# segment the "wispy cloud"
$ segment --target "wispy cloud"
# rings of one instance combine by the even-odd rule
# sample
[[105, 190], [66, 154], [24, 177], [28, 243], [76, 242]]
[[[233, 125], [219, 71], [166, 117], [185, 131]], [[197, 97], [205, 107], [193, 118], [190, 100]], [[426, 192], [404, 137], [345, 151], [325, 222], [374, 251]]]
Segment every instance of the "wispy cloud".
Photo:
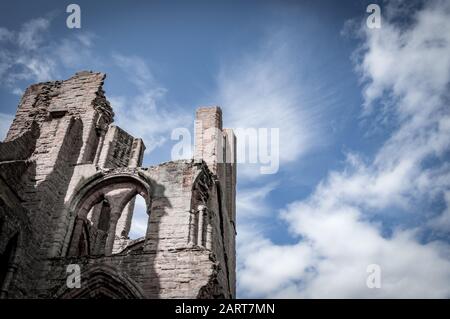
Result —
[[188, 127], [192, 121], [192, 117], [180, 108], [172, 105], [169, 109], [165, 100], [167, 89], [157, 83], [147, 64], [142, 58], [135, 56], [127, 56], [114, 53], [113, 58], [114, 63], [126, 74], [126, 79], [135, 85], [138, 90], [138, 94], [132, 97], [118, 96], [112, 96], [109, 98], [114, 108], [117, 124], [128, 131], [135, 136], [143, 138], [146, 146], [146, 152], [149, 153], [156, 148], [161, 146], [167, 141], [171, 131], [175, 128], [180, 127]]
[[[138, 87], [137, 88], [141, 91], [144, 91], [150, 87], [154, 87], [158, 85], [154, 77], [147, 64], [143, 59], [137, 56], [127, 56], [116, 53], [115, 52], [112, 56], [114, 63], [121, 68], [121, 69], [126, 75], [128, 80]], [[160, 90], [166, 90], [161, 88], [157, 88]]]
[[49, 29], [50, 23], [49, 19], [42, 18], [38, 18], [29, 21], [23, 24], [21, 30], [17, 34], [17, 44], [23, 49], [27, 51], [33, 51], [39, 49], [44, 41], [44, 33]]
[[88, 40], [92, 35], [85, 33], [79, 33], [60, 39], [51, 39], [50, 34], [51, 18], [36, 18], [22, 24], [19, 30], [10, 30], [0, 26], [0, 84], [9, 88], [14, 94], [24, 82], [38, 81], [39, 82], [57, 79], [61, 77], [61, 71], [67, 68], [76, 68], [82, 65], [87, 61], [94, 61], [95, 57], [91, 50], [92, 43]]
[[90, 65], [102, 66], [102, 63], [95, 53], [94, 42], [97, 37], [91, 33], [85, 32], [83, 33], [77, 33], [70, 37], [62, 39], [58, 42], [52, 45], [52, 50], [57, 57], [60, 64], [65, 68], [70, 68], [75, 69], [82, 68], [86, 65], [86, 61], [89, 61]]
[[14, 33], [9, 30], [3, 27], [0, 27], [0, 41], [10, 41], [13, 39]]
[[[282, 211], [282, 217], [288, 224], [293, 235], [302, 238], [296, 245], [274, 247], [270, 243], [260, 248], [267, 263], [277, 258], [277, 265], [283, 257], [287, 264], [297, 268], [297, 273], [282, 281], [268, 269], [259, 275], [265, 278], [264, 283], [250, 280], [256, 266], [249, 261], [243, 261], [244, 269], [240, 279], [243, 283], [242, 290], [253, 294], [260, 289], [265, 296], [288, 297], [450, 297], [450, 261], [448, 256], [449, 242], [428, 238], [425, 244], [418, 236], [448, 219], [450, 170], [447, 160], [450, 149], [449, 134], [450, 109], [448, 108], [450, 79], [450, 34], [441, 31], [450, 29], [450, 4], [444, 1], [432, 1], [411, 16], [411, 23], [407, 26], [394, 23], [395, 13], [385, 6], [386, 17], [380, 30], [367, 29], [362, 25], [363, 46], [359, 52], [358, 69], [365, 84], [363, 92], [365, 100], [363, 115], [369, 119], [380, 114], [394, 121], [396, 127], [372, 159], [364, 160], [357, 153], [349, 152], [345, 170], [331, 172], [307, 199], [294, 202]], [[396, 214], [409, 214], [409, 219], [416, 218], [416, 223], [392, 225], [390, 236], [384, 235], [383, 215], [387, 211]], [[366, 284], [366, 267], [370, 264], [379, 264], [382, 271], [382, 289], [367, 289]], [[416, 203], [432, 203], [442, 195], [447, 202], [447, 210], [429, 215], [436, 206], [423, 207]], [[298, 260], [280, 253], [285, 250], [298, 250]], [[380, 104], [389, 110], [379, 110]], [[267, 282], [275, 283], [269, 287]]]
[[263, 217], [267, 216], [271, 210], [267, 203], [267, 198], [270, 193], [276, 188], [277, 184], [276, 182], [270, 182], [260, 187], [250, 187], [239, 189], [238, 194], [236, 205], [236, 208], [239, 213], [237, 218], [244, 219], [251, 219]]
[[[269, 34], [266, 42], [261, 44], [258, 49], [224, 63], [218, 77], [218, 89], [215, 99], [224, 109], [225, 123], [232, 128], [278, 128], [280, 132], [279, 152], [281, 165], [285, 163], [294, 161], [321, 143], [324, 135], [319, 125], [315, 125], [321, 115], [320, 104], [313, 105], [309, 102], [303, 89], [302, 83], [298, 76], [298, 70], [292, 66], [299, 65], [292, 53], [292, 45], [289, 32], [285, 31], [280, 31]], [[259, 173], [258, 167], [247, 165], [240, 170], [240, 174], [254, 175]], [[245, 137], [237, 136], [238, 143], [245, 143]]]
[[189, 127], [192, 118], [180, 109], [172, 105], [168, 107], [165, 98], [167, 90], [155, 80], [145, 60], [137, 56], [127, 56], [117, 53], [109, 54], [103, 57], [96, 53], [95, 43], [96, 35], [88, 32], [76, 32], [67, 37], [57, 38], [51, 38], [51, 20], [46, 18], [37, 18], [24, 23], [18, 31], [0, 28], [0, 42], [2, 46], [0, 50], [0, 85], [9, 88], [13, 94], [22, 94], [21, 86], [33, 82], [48, 81], [58, 79], [69, 70], [73, 72], [80, 69], [91, 69], [101, 67], [107, 60], [109, 67], [116, 68], [125, 75], [124, 79], [135, 85], [138, 91], [136, 95], [129, 94], [121, 96], [112, 95], [108, 97], [112, 104], [116, 115], [115, 119], [117, 124], [137, 137], [144, 138], [147, 153], [164, 144], [170, 135], [170, 131], [176, 127]]

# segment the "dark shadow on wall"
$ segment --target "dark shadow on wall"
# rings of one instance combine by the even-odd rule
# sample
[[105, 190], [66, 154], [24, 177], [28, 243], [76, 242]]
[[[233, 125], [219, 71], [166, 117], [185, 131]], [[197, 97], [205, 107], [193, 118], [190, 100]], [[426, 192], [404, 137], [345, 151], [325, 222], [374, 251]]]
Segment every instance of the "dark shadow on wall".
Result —
[[[83, 122], [77, 118], [68, 118], [67, 129], [60, 142], [55, 138], [53, 147], [59, 147], [56, 157], [55, 164], [51, 167], [46, 166], [46, 163], [40, 159], [38, 168], [35, 161], [29, 167], [23, 181], [26, 185], [24, 206], [30, 213], [29, 217], [32, 231], [31, 236], [31, 240], [36, 246], [34, 251], [29, 252], [27, 258], [32, 258], [34, 263], [29, 271], [33, 275], [31, 276], [32, 288], [25, 297], [42, 297], [46, 295], [45, 289], [47, 272], [46, 259], [48, 256], [54, 240], [54, 235], [58, 221], [63, 211], [64, 201], [82, 145]], [[50, 168], [50, 171], [38, 185], [40, 175]], [[64, 122], [64, 118], [59, 120]], [[38, 156], [46, 156], [41, 154]]]
[[34, 120], [31, 125], [29, 130], [24, 133], [13, 140], [5, 142], [0, 142], [0, 162], [9, 161], [25, 160], [29, 158], [35, 150], [37, 140], [40, 134], [40, 129], [38, 124]]
[[35, 175], [34, 163], [28, 159], [35, 150], [40, 131], [39, 125], [33, 121], [27, 131], [13, 140], [6, 142], [0, 142], [0, 218], [2, 222], [0, 229], [0, 251], [3, 256], [2, 280], [0, 298], [22, 298], [31, 293], [33, 281], [35, 277], [34, 270], [36, 263], [34, 254], [37, 250], [37, 242], [32, 239], [31, 224], [29, 218], [31, 214], [24, 208], [26, 188], [23, 182], [28, 179], [28, 173]]

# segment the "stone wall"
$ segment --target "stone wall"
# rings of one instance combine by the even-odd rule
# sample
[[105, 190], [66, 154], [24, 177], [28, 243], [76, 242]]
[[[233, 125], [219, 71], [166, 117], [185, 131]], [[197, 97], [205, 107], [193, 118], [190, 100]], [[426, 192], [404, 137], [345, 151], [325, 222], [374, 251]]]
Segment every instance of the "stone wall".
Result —
[[[28, 88], [22, 98], [12, 125], [5, 140], [0, 147], [0, 285], [2, 298], [78, 298], [101, 297], [122, 298], [233, 298], [235, 294], [235, 192], [236, 180], [235, 151], [235, 138], [232, 130], [222, 129], [222, 115], [219, 107], [199, 108], [196, 121], [196, 148], [195, 159], [169, 162], [147, 168], [141, 167], [145, 146], [142, 140], [134, 137], [112, 123], [114, 114], [102, 88], [105, 75], [101, 73], [81, 72], [68, 80], [36, 84]], [[134, 200], [138, 194], [146, 200], [148, 216], [147, 232], [144, 237], [132, 240], [127, 236], [133, 215]], [[67, 268], [71, 264], [80, 265], [82, 275], [82, 287], [71, 289], [66, 286]]]

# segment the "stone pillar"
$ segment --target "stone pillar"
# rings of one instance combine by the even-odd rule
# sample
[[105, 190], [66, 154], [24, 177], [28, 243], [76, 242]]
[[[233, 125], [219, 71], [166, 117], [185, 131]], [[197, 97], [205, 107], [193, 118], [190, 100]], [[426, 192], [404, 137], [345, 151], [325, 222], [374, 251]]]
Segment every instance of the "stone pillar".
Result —
[[210, 210], [207, 214], [206, 221], [207, 221], [206, 232], [205, 247], [210, 250], [212, 250], [212, 232], [211, 217], [211, 213]]
[[198, 211], [191, 209], [189, 212], [190, 216], [189, 233], [188, 245], [190, 246], [194, 246], [197, 242], [197, 236], [198, 230], [196, 233], [196, 227], [198, 224]]
[[118, 210], [118, 208], [114, 206], [111, 210], [111, 215], [110, 224], [106, 241], [105, 250], [105, 255], [108, 256], [112, 255], [114, 244], [114, 243], [116, 236], [116, 229], [118, 220], [120, 216], [120, 210]]
[[236, 195], [236, 183], [237, 169], [236, 142], [236, 137], [232, 129], [224, 129], [225, 141], [225, 145], [226, 163], [224, 168], [225, 172], [224, 173], [225, 185], [224, 190], [226, 194], [226, 201], [227, 209], [230, 220], [235, 228], [236, 214], [236, 205], [235, 201]]
[[209, 168], [214, 174], [218, 175], [218, 163], [223, 163], [223, 144], [222, 121], [222, 112], [220, 107], [202, 107], [197, 110], [195, 124], [195, 160], [204, 160], [207, 164]]
[[134, 198], [128, 202], [123, 210], [121, 215], [118, 221], [116, 229], [116, 236], [119, 237], [126, 237], [129, 233], [131, 226], [135, 204], [135, 198]]
[[99, 140], [96, 152], [93, 163], [94, 165], [98, 165], [100, 157], [101, 152], [103, 148], [104, 141], [105, 139], [106, 131], [102, 129], [100, 132]]
[[206, 207], [202, 205], [199, 205], [198, 208], [198, 234], [197, 245], [200, 246], [204, 247], [205, 245], [204, 238], [205, 230], [204, 232], [205, 226], [206, 217], [207, 212]]
[[108, 156], [110, 151], [111, 145], [116, 138], [116, 133], [117, 129], [115, 125], [110, 125], [103, 139], [103, 145], [101, 148], [100, 155], [99, 153], [99, 158], [97, 161], [98, 166], [102, 167], [106, 167], [108, 162]]
[[137, 167], [142, 165], [144, 150], [145, 152], [145, 146], [142, 139], [138, 138], [135, 138], [133, 142], [132, 153], [130, 157], [129, 163], [128, 167], [133, 167], [131, 168]]

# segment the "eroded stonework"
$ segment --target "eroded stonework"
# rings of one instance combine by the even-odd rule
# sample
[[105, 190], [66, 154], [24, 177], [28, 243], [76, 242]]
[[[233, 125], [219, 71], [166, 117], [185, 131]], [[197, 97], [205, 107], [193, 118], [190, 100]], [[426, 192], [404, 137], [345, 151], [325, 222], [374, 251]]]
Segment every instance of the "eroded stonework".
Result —
[[[114, 113], [101, 88], [106, 75], [101, 73], [81, 72], [67, 80], [35, 84], [29, 87], [24, 94], [6, 138], [0, 145], [0, 298], [233, 298], [235, 294], [235, 237], [236, 141], [232, 130], [222, 128], [222, 115], [219, 107], [199, 108], [196, 115], [196, 147], [194, 159], [168, 162], [153, 167], [141, 167], [145, 148], [144, 143], [113, 124]], [[148, 224], [145, 236], [132, 240], [129, 235], [136, 195], [143, 196], [147, 207]], [[67, 283], [68, 265], [79, 265], [81, 270], [81, 288], [68, 288]]]

